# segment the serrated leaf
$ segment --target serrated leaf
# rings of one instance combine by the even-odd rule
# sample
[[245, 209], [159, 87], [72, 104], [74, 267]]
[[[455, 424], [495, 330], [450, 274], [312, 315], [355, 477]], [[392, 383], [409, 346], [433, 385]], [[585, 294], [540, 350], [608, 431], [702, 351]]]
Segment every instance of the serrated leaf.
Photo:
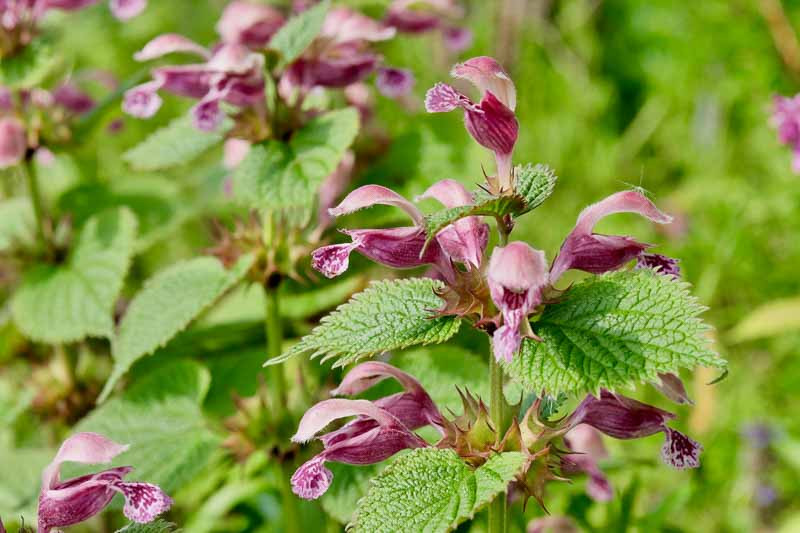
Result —
[[[130, 465], [135, 468], [129, 478], [157, 484], [168, 493], [172, 493], [189, 481], [206, 466], [220, 444], [220, 437], [210, 430], [200, 407], [202, 387], [211, 380], [207, 369], [195, 362], [183, 360], [165, 366], [138, 382], [123, 394], [98, 407], [77, 425], [74, 431], [93, 431], [104, 435], [119, 443], [130, 444], [129, 450], [114, 459], [113, 466]], [[92, 471], [92, 467], [68, 465], [62, 478]], [[194, 379], [187, 377], [191, 373], [196, 375]]]
[[138, 523], [132, 522], [122, 528], [117, 530], [116, 533], [168, 533], [178, 531], [175, 525], [162, 519], [158, 519], [148, 523]]
[[709, 328], [698, 316], [704, 309], [689, 292], [688, 284], [646, 270], [618, 272], [589, 278], [571, 288], [559, 303], [547, 306], [540, 319], [531, 325], [544, 342], [524, 339], [520, 353], [510, 362], [503, 365], [508, 375], [533, 391], [545, 391], [550, 395], [575, 392], [596, 392], [602, 387], [612, 389], [628, 386], [644, 381], [655, 381], [660, 372], [676, 372], [682, 367], [706, 366], [725, 367], [725, 362], [709, 347], [710, 341], [706, 334]]
[[734, 342], [743, 342], [782, 334], [794, 331], [800, 331], [800, 297], [784, 298], [769, 302], [754, 309], [739, 322], [730, 333], [730, 339]]
[[359, 503], [352, 523], [348, 527], [350, 531], [372, 533], [402, 531], [446, 532], [452, 530], [461, 522], [471, 517], [506, 488], [520, 470], [525, 460], [522, 453], [512, 452], [496, 455], [474, 471], [453, 451], [430, 448], [415, 449], [398, 458], [372, 481], [367, 495]]
[[528, 164], [524, 166], [519, 165], [515, 169], [515, 192], [524, 199], [524, 208], [515, 215], [520, 215], [526, 213], [536, 208], [544, 202], [552, 193], [555, 187], [557, 181], [557, 177], [552, 169], [550, 169], [547, 165], [539, 164], [534, 165]]
[[112, 342], [112, 353], [114, 360], [114, 367], [98, 401], [103, 402], [111, 392], [118, 381], [136, 361], [163, 346], [243, 277], [252, 265], [254, 257], [247, 255], [242, 257], [229, 272], [218, 259], [211, 257], [200, 257], [177, 264], [157, 274], [145, 283], [144, 288], [135, 296], [122, 319], [117, 333]]
[[288, 143], [273, 141], [254, 146], [233, 174], [234, 189], [237, 199], [249, 207], [269, 211], [290, 212], [298, 224], [305, 223], [313, 210], [313, 204], [317, 191], [325, 178], [334, 171], [358, 132], [359, 120], [357, 111], [353, 107], [330, 112], [315, 118], [294, 134]]
[[223, 140], [225, 131], [231, 127], [231, 122], [226, 120], [216, 132], [203, 132], [194, 127], [190, 115], [186, 114], [175, 119], [167, 125], [156, 131], [144, 140], [123, 154], [123, 159], [134, 168], [138, 170], [159, 170], [189, 163], [202, 153]]
[[0, 202], [0, 252], [6, 252], [14, 248], [29, 248], [34, 244], [36, 235], [34, 214], [30, 202], [27, 198], [17, 197]]
[[452, 316], [433, 317], [433, 311], [443, 305], [441, 300], [433, 291], [441, 287], [441, 282], [429, 279], [415, 278], [411, 279], [374, 282], [368, 289], [353, 296], [349, 302], [340, 306], [333, 312], [322, 319], [320, 325], [282, 355], [271, 360], [267, 364], [281, 363], [291, 357], [306, 352], [312, 352], [312, 358], [322, 356], [322, 362], [336, 358], [334, 366], [343, 366], [362, 358], [386, 351], [417, 345], [435, 344], [446, 341], [458, 331], [460, 320]]
[[4, 58], [0, 62], [0, 85], [15, 89], [27, 89], [39, 86], [49, 76], [62, 64], [61, 58], [58, 54], [53, 43], [46, 38], [39, 38], [34, 40], [13, 56]]
[[500, 217], [518, 212], [524, 209], [524, 203], [521, 196], [501, 196], [497, 197], [475, 193], [475, 205], [461, 206], [447, 209], [425, 216], [425, 226], [428, 242], [447, 226], [460, 219], [470, 216], [487, 216]]
[[330, 5], [330, 1], [326, 0], [289, 19], [270, 40], [269, 48], [278, 52], [281, 56], [281, 64], [286, 65], [291, 63], [301, 55], [321, 31], [327, 13]]
[[126, 207], [105, 211], [89, 219], [82, 229], [68, 260], [62, 265], [39, 265], [24, 274], [23, 280], [12, 301], [12, 313], [16, 324], [25, 335], [35, 341], [51, 343], [75, 342], [87, 336], [110, 337], [113, 329], [113, 308], [127, 272], [133, 251], [137, 225], [135, 216]]

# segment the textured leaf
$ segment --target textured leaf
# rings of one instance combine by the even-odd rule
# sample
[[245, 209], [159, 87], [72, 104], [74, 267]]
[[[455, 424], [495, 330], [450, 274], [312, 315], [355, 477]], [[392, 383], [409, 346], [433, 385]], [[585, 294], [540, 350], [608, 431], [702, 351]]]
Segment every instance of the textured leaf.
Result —
[[504, 491], [522, 467], [525, 458], [520, 452], [509, 452], [495, 456], [473, 472], [454, 451], [430, 448], [416, 449], [401, 456], [372, 481], [367, 496], [360, 501], [352, 523], [349, 527], [352, 531], [369, 533], [403, 531], [445, 532], [453, 529], [461, 522], [471, 517], [500, 493]]
[[506, 196], [494, 197], [480, 191], [474, 194], [475, 200], [475, 205], [450, 208], [425, 216], [425, 225], [427, 236], [429, 241], [435, 237], [438, 232], [459, 219], [471, 216], [489, 216], [500, 217], [510, 214], [519, 212], [524, 209], [524, 202], [521, 196]]
[[228, 272], [217, 258], [209, 257], [200, 257], [174, 265], [151, 278], [131, 302], [122, 320], [117, 333], [112, 342], [112, 352], [114, 359], [114, 367], [99, 399], [100, 403], [106, 399], [117, 382], [138, 359], [151, 353], [165, 344], [243, 277], [252, 264], [253, 256], [246, 255]]
[[778, 335], [795, 331], [800, 331], [800, 297], [796, 296], [773, 301], [756, 308], [741, 320], [730, 333], [730, 338], [735, 342], [741, 342]]
[[75, 246], [68, 259], [63, 265], [39, 265], [27, 272], [12, 302], [12, 312], [16, 324], [25, 335], [36, 341], [51, 343], [73, 342], [88, 336], [110, 337], [113, 329], [113, 308], [127, 272], [133, 250], [137, 225], [135, 216], [126, 207], [106, 211], [89, 219], [81, 231]]
[[189, 113], [175, 119], [123, 154], [123, 159], [137, 170], [158, 170], [188, 163], [208, 149], [222, 141], [225, 131], [231, 127], [231, 121], [225, 121], [217, 132], [204, 132], [194, 128]]
[[515, 215], [520, 215], [536, 208], [544, 202], [552, 193], [555, 187], [557, 181], [557, 177], [553, 171], [546, 165], [540, 164], [534, 165], [528, 164], [524, 166], [517, 166], [515, 170], [515, 192], [524, 199], [524, 208]]
[[30, 202], [27, 198], [17, 197], [0, 202], [0, 252], [8, 251], [14, 248], [28, 248], [35, 242], [35, 220]]
[[52, 42], [44, 38], [40, 38], [33, 41], [16, 54], [10, 57], [0, 60], [0, 85], [13, 88], [23, 88], [27, 89], [38, 86], [57, 69], [63, 64]]
[[334, 171], [358, 132], [359, 122], [357, 111], [351, 107], [324, 114], [312, 120], [294, 135], [288, 144], [272, 141], [253, 146], [233, 175], [235, 194], [240, 201], [249, 207], [270, 211], [291, 211], [301, 222], [305, 222], [312, 212], [314, 199], [318, 189], [326, 177]]
[[596, 392], [601, 387], [613, 389], [645, 381], [655, 381], [659, 372], [677, 372], [679, 368], [699, 365], [721, 367], [726, 364], [709, 346], [710, 342], [706, 335], [709, 328], [698, 316], [704, 309], [689, 292], [687, 284], [645, 270], [620, 272], [589, 278], [571, 288], [559, 303], [548, 306], [532, 328], [544, 341], [524, 340], [521, 351], [510, 363], [504, 365], [507, 374], [534, 392], [544, 390], [551, 395], [566, 392]]
[[288, 20], [272, 38], [268, 47], [280, 53], [283, 66], [290, 63], [301, 55], [319, 33], [330, 5], [330, 1], [326, 0]]
[[335, 366], [341, 366], [378, 353], [419, 344], [432, 344], [444, 342], [457, 332], [461, 321], [452, 316], [432, 317], [433, 310], [441, 307], [442, 301], [433, 291], [442, 285], [433, 279], [413, 279], [375, 282], [366, 290], [353, 296], [349, 302], [338, 307], [334, 312], [323, 318], [319, 326], [282, 355], [271, 360], [266, 364], [275, 364], [305, 352], [312, 352], [312, 358], [322, 356], [322, 362], [336, 358]]
[[[135, 468], [128, 478], [157, 484], [170, 494], [182, 486], [205, 467], [219, 445], [220, 438], [209, 429], [199, 404], [210, 380], [209, 372], [198, 363], [184, 360], [163, 367], [135, 384], [121, 396], [112, 399], [92, 412], [78, 424], [74, 431], [93, 431], [130, 446], [129, 450], [115, 459], [113, 466], [130, 465]], [[73, 466], [64, 473], [73, 475], [91, 471], [91, 467]]]

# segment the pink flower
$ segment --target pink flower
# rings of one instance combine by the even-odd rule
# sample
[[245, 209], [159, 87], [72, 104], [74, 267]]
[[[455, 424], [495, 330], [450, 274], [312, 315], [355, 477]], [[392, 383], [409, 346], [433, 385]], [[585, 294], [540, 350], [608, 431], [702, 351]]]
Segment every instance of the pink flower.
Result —
[[488, 270], [488, 283], [492, 299], [503, 315], [504, 324], [494, 332], [493, 339], [494, 354], [496, 359], [510, 362], [520, 346], [523, 334], [533, 335], [527, 317], [541, 303], [542, 297], [541, 291], [549, 284], [547, 265], [544, 252], [534, 249], [525, 243], [517, 241], [510, 243], [504, 247], [496, 247], [493, 251]]
[[659, 254], [641, 253], [637, 258], [636, 269], [643, 269], [648, 268], [654, 270], [660, 274], [677, 279], [680, 277], [680, 271], [679, 260], [674, 258]]
[[703, 449], [702, 445], [682, 433], [667, 426], [667, 422], [675, 418], [674, 414], [621, 395], [615, 394], [603, 389], [599, 398], [589, 394], [570, 416], [567, 422], [569, 427], [573, 428], [579, 424], [586, 424], [609, 436], [619, 439], [628, 439], [641, 438], [661, 432], [665, 433], [665, 442], [661, 451], [662, 458], [665, 463], [679, 469], [699, 467], [699, 456]]
[[470, 29], [463, 27], [447, 27], [442, 30], [443, 38], [446, 48], [454, 53], [459, 53], [469, 48], [472, 44], [474, 35]]
[[612, 195], [601, 201], [586, 208], [580, 213], [575, 227], [565, 240], [551, 269], [550, 276], [553, 283], [560, 278], [563, 273], [570, 269], [576, 269], [598, 274], [618, 269], [633, 259], [639, 257], [650, 245], [639, 242], [631, 237], [623, 236], [612, 236], [593, 233], [594, 226], [603, 218], [612, 214], [626, 212], [637, 213], [659, 224], [667, 224], [673, 219], [657, 209], [653, 203], [638, 191], [624, 191]]
[[296, 442], [308, 442], [333, 420], [354, 416], [358, 417], [337, 430], [320, 436], [324, 450], [299, 468], [292, 477], [291, 481], [294, 493], [305, 499], [316, 499], [324, 493], [332, 481], [334, 475], [323, 465], [329, 461], [358, 465], [373, 464], [384, 460], [404, 449], [426, 447], [427, 443], [411, 431], [430, 424], [444, 434], [442, 416], [418, 381], [411, 376], [387, 364], [378, 362], [369, 362], [357, 366], [350, 371], [334, 394], [355, 395], [388, 378], [395, 378], [405, 387], [406, 391], [374, 401], [337, 399], [320, 402], [305, 413], [292, 440]]
[[235, 0], [227, 5], [216, 27], [217, 32], [225, 43], [241, 44], [253, 49], [259, 49], [264, 48], [271, 38], [284, 23], [285, 19], [281, 13], [270, 6], [264, 4], [241, 0]]
[[15, 118], [11, 117], [0, 118], [0, 168], [5, 168], [17, 165], [22, 161], [25, 155], [27, 148], [26, 132], [23, 124]]
[[178, 35], [166, 34], [155, 38], [134, 56], [140, 60], [149, 60], [172, 52], [186, 52], [196, 54], [208, 60], [204, 63], [156, 68], [152, 71], [153, 80], [132, 88], [125, 93], [123, 108], [127, 113], [140, 118], [149, 118], [160, 108], [161, 100], [157, 91], [162, 90], [199, 100], [192, 113], [195, 126], [202, 131], [213, 131], [225, 117], [219, 105], [223, 101], [239, 107], [258, 106], [263, 105], [264, 93], [263, 66], [263, 55], [251, 52], [246, 46], [239, 44], [222, 44], [212, 54], [199, 45]]
[[[451, 260], [478, 266], [488, 237], [488, 227], [471, 219], [463, 219], [443, 230], [426, 246], [427, 239], [423, 215], [416, 206], [390, 189], [376, 185], [367, 185], [353, 191], [336, 207], [329, 210], [330, 214], [337, 217], [376, 205], [388, 205], [401, 208], [413, 220], [414, 226], [384, 229], [343, 230], [352, 239], [351, 243], [325, 246], [314, 251], [312, 255], [312, 266], [328, 277], [338, 276], [348, 268], [350, 254], [355, 250], [376, 262], [394, 268], [413, 268], [427, 264], [434, 265], [439, 273], [446, 279], [454, 279], [455, 273]], [[452, 201], [465, 201], [470, 197], [460, 184], [453, 182], [440, 182], [429, 189], [423, 196], [434, 197], [446, 205]], [[452, 197], [453, 191], [460, 196], [461, 200]]]
[[172, 501], [158, 486], [146, 483], [124, 481], [123, 477], [131, 471], [131, 467], [118, 467], [64, 481], [60, 480], [60, 468], [62, 463], [70, 461], [88, 464], [108, 463], [115, 457], [127, 450], [128, 446], [118, 444], [96, 433], [78, 433], [64, 441], [54, 459], [43, 471], [38, 513], [38, 527], [40, 533], [49, 533], [53, 528], [68, 526], [83, 522], [101, 511], [109, 504], [115, 493], [121, 493], [125, 499], [124, 514], [131, 520], [141, 523], [149, 522], [170, 508]]
[[420, 33], [439, 28], [445, 18], [458, 18], [463, 16], [463, 11], [454, 0], [394, 0], [388, 8], [385, 21], [387, 25], [394, 27], [399, 31], [409, 33]]
[[511, 165], [513, 148], [517, 140], [519, 127], [514, 112], [516, 101], [516, 93], [514, 84], [496, 60], [485, 56], [473, 58], [454, 67], [451, 73], [454, 77], [468, 80], [481, 91], [481, 101], [477, 104], [451, 86], [443, 83], [438, 83], [426, 93], [425, 105], [428, 112], [448, 112], [461, 107], [464, 111], [464, 117], [467, 130], [478, 143], [494, 152], [497, 166], [496, 186], [502, 191], [510, 191], [513, 187], [512, 170]]
[[399, 98], [409, 93], [413, 87], [415, 80], [412, 72], [406, 69], [390, 68], [379, 68], [376, 79], [376, 86], [381, 94], [390, 98]]

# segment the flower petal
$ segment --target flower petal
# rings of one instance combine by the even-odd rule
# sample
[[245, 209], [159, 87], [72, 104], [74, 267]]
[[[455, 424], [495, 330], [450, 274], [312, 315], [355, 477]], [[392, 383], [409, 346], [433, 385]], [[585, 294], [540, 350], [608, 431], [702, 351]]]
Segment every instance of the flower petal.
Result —
[[296, 470], [291, 479], [291, 483], [293, 492], [300, 497], [307, 500], [311, 500], [316, 499], [326, 492], [333, 479], [333, 473], [324, 466], [324, 459], [318, 456], [308, 461], [302, 465]]
[[173, 33], [167, 33], [156, 37], [150, 41], [139, 51], [135, 53], [133, 57], [138, 61], [147, 61], [158, 58], [171, 53], [192, 53], [200, 56], [206, 59], [210, 59], [210, 54], [207, 49], [193, 41], [179, 34]]
[[268, 5], [247, 1], [237, 0], [228, 4], [224, 10], [217, 24], [216, 29], [224, 42], [243, 44], [251, 48], [263, 48], [282, 25], [285, 21], [283, 15], [276, 9]]
[[596, 224], [603, 218], [610, 215], [620, 213], [634, 213], [639, 214], [659, 224], [666, 224], [672, 222], [672, 217], [660, 211], [655, 204], [638, 191], [629, 190], [616, 193], [598, 202], [587, 207], [579, 214], [573, 234], [591, 234]]
[[491, 92], [486, 92], [477, 109], [465, 108], [465, 125], [471, 136], [481, 145], [500, 155], [507, 155], [512, 153], [518, 137], [519, 124], [512, 110], [505, 105]]
[[637, 258], [636, 268], [639, 269], [649, 268], [654, 270], [663, 275], [670, 276], [676, 279], [680, 278], [680, 271], [679, 260], [664, 255], [658, 254], [641, 253]]
[[670, 465], [677, 469], [696, 468], [700, 466], [699, 456], [703, 449], [702, 445], [680, 432], [671, 428], [667, 427], [664, 429], [665, 437], [665, 442], [662, 448], [662, 458], [666, 464]]
[[158, 515], [168, 510], [173, 503], [172, 499], [157, 486], [149, 483], [133, 482], [118, 482], [111, 487], [124, 495], [125, 501], [123, 512], [126, 517], [135, 522], [142, 523], [152, 522]]
[[587, 396], [570, 416], [568, 420], [568, 426], [573, 427], [579, 424], [587, 424], [607, 435], [619, 439], [631, 439], [645, 437], [665, 430], [667, 421], [676, 418], [674, 414], [620, 395], [602, 389], [600, 399], [592, 395]]
[[516, 90], [513, 82], [498, 62], [493, 58], [486, 56], [478, 56], [470, 59], [462, 63], [455, 65], [451, 71], [451, 75], [457, 78], [466, 79], [481, 90], [483, 98], [488, 91], [499, 100], [507, 108], [513, 112], [516, 104]]
[[341, 43], [357, 41], [382, 41], [390, 39], [395, 35], [396, 31], [393, 27], [387, 26], [382, 23], [353, 10], [343, 7], [338, 7], [328, 11], [320, 33], [321, 37], [331, 40], [335, 43]]
[[356, 395], [372, 387], [383, 380], [390, 378], [396, 379], [407, 391], [422, 394], [427, 394], [418, 380], [409, 374], [389, 364], [377, 361], [371, 361], [358, 365], [348, 372], [338, 387], [330, 392], [334, 396], [345, 395]]
[[295, 442], [308, 442], [320, 431], [331, 422], [338, 419], [354, 416], [364, 416], [374, 420], [381, 426], [391, 426], [397, 423], [396, 419], [370, 401], [364, 400], [331, 399], [320, 402], [313, 406], [305, 413], [300, 422], [296, 433], [291, 440]]
[[0, 118], [0, 168], [7, 168], [19, 164], [24, 157], [27, 149], [27, 143], [25, 129], [22, 123], [15, 118], [9, 117], [4, 118]]
[[148, 118], [153, 116], [162, 105], [162, 100], [157, 91], [161, 86], [161, 82], [152, 81], [134, 87], [125, 92], [122, 106], [124, 111], [130, 115], [139, 118]]
[[312, 252], [312, 267], [324, 275], [328, 278], [332, 278], [340, 275], [348, 269], [349, 265], [349, 257], [352, 252], [359, 247], [360, 242], [353, 240], [353, 242], [348, 244], [340, 244], [325, 246], [317, 249]]
[[463, 27], [445, 27], [442, 31], [443, 40], [446, 48], [453, 53], [459, 53], [467, 49], [472, 45], [474, 38], [472, 31], [470, 29]]
[[678, 404], [693, 404], [680, 377], [673, 373], [659, 373], [659, 381], [651, 384], [668, 398]]
[[366, 185], [356, 189], [346, 196], [342, 202], [337, 206], [329, 211], [331, 215], [337, 217], [352, 213], [362, 209], [376, 205], [384, 205], [398, 207], [407, 213], [418, 226], [424, 225], [424, 218], [421, 212], [410, 202], [389, 188], [378, 185]]
[[378, 68], [376, 80], [376, 86], [381, 94], [390, 98], [399, 98], [409, 93], [413, 87], [415, 82], [414, 75], [409, 69], [389, 68]]
[[82, 432], [74, 435], [65, 440], [62, 444], [53, 460], [43, 471], [42, 488], [53, 488], [59, 480], [59, 473], [61, 464], [68, 461], [86, 464], [95, 464], [108, 463], [115, 457], [128, 449], [128, 445], [121, 445], [99, 434], [90, 432]]
[[428, 113], [448, 112], [460, 107], [476, 108], [475, 104], [467, 97], [448, 84], [439, 82], [435, 84], [432, 88], [427, 91], [425, 99], [425, 108]]

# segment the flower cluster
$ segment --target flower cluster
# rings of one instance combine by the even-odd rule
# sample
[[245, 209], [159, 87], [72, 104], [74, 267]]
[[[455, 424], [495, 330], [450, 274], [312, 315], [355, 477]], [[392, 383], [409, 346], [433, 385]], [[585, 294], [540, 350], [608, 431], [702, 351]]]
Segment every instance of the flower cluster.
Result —
[[473, 37], [472, 32], [468, 29], [457, 25], [456, 21], [464, 16], [463, 9], [453, 0], [393, 0], [388, 9], [385, 20], [386, 24], [402, 32], [415, 34], [439, 30], [446, 48], [455, 53], [465, 50], [470, 47]]
[[[101, 0], [0, 0], [0, 58], [7, 57], [15, 53], [25, 46], [29, 44], [36, 34], [38, 23], [49, 10], [59, 10], [74, 11], [97, 3]], [[116, 18], [125, 21], [138, 15], [146, 8], [147, 0], [110, 0], [109, 7]]]
[[113, 458], [127, 450], [128, 446], [118, 444], [98, 434], [85, 432], [76, 434], [64, 441], [52, 462], [43, 470], [38, 512], [38, 529], [40, 533], [48, 533], [53, 529], [72, 525], [85, 521], [103, 510], [117, 493], [122, 494], [125, 500], [123, 512], [128, 519], [141, 523], [147, 523], [170, 508], [172, 501], [158, 486], [147, 483], [124, 481], [124, 477], [133, 469], [129, 466], [115, 467], [103, 471], [66, 480], [60, 479], [60, 469], [62, 464], [69, 461], [87, 464], [109, 463]]

